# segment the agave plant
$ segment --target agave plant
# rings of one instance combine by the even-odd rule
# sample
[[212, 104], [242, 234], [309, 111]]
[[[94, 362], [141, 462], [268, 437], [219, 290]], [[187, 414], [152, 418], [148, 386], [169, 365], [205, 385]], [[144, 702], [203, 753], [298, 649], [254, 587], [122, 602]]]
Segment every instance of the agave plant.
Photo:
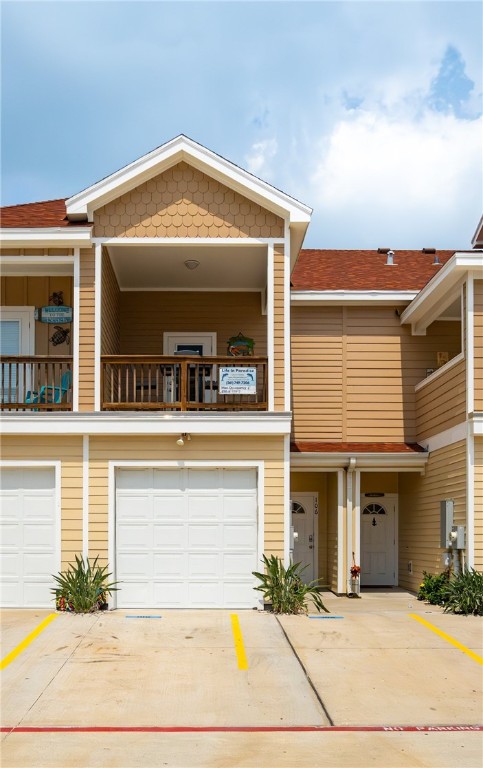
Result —
[[261, 584], [254, 589], [262, 592], [266, 601], [271, 603], [273, 612], [278, 613], [297, 614], [307, 612], [309, 599], [313, 602], [318, 612], [322, 611], [329, 612], [323, 603], [318, 586], [320, 579], [314, 580], [307, 584], [302, 581], [301, 575], [307, 566], [302, 567], [300, 563], [290, 564], [286, 569], [280, 559], [272, 554], [269, 559], [263, 554], [263, 561], [266, 569], [266, 573], [253, 572]]
[[75, 565], [71, 564], [66, 570], [53, 577], [57, 585], [51, 591], [55, 594], [56, 606], [59, 610], [65, 610], [80, 613], [87, 613], [96, 611], [107, 603], [107, 596], [118, 589], [115, 585], [119, 582], [108, 582], [111, 573], [107, 573], [107, 566], [101, 566], [97, 564], [98, 556], [91, 565], [88, 558], [84, 559], [75, 555]]
[[444, 611], [454, 613], [468, 615], [483, 616], [483, 573], [471, 568], [454, 575], [447, 583], [443, 592]]

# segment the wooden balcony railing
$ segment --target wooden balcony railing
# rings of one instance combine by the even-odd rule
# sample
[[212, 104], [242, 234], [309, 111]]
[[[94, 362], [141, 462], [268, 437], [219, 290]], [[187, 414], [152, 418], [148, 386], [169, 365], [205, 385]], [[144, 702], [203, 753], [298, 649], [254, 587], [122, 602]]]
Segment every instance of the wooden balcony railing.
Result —
[[72, 357], [24, 356], [0, 356], [0, 409], [5, 410], [23, 411], [32, 410], [37, 411], [72, 410]]
[[[268, 410], [267, 381], [268, 360], [264, 357], [207, 357], [117, 355], [102, 357], [101, 376], [102, 410], [175, 410], [179, 411]], [[240, 393], [248, 383], [248, 393]], [[237, 368], [240, 374], [237, 378]]]

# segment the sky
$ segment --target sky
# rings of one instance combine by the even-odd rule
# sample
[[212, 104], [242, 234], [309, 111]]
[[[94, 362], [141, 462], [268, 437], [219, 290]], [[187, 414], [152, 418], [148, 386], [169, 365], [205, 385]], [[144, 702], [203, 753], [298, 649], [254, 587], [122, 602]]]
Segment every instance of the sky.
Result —
[[1, 164], [2, 206], [71, 196], [180, 134], [184, 134], [313, 208], [312, 220], [304, 244], [308, 248], [468, 248], [483, 210], [482, 89], [482, 3], [478, 0], [344, 0], [190, 1], [73, 0], [31, 1], [1, 2]]

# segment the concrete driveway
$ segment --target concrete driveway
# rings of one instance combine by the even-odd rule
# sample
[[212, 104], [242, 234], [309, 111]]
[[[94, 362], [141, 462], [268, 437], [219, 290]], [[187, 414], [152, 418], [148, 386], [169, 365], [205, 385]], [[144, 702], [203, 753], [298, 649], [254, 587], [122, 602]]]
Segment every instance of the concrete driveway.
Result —
[[331, 614], [318, 618], [282, 616], [256, 612], [196, 611], [120, 611], [87, 616], [58, 615], [30, 642], [29, 635], [49, 613], [45, 611], [5, 611], [2, 616], [2, 657], [8, 661], [2, 673], [2, 764], [11, 768], [117, 766], [178, 766], [184, 768], [223, 766], [294, 766], [394, 766], [475, 767], [482, 764], [482, 665], [482, 619], [447, 616], [404, 593], [378, 592], [353, 600], [326, 595]]

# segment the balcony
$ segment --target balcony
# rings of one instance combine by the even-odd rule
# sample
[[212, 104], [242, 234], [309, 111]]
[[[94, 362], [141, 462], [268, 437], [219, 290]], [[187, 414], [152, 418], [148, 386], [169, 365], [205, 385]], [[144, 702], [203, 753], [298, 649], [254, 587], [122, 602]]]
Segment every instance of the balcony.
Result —
[[239, 358], [215, 356], [207, 357], [124, 355], [110, 355], [101, 357], [101, 376], [102, 410], [175, 411], [266, 411], [268, 407], [267, 373], [268, 361], [266, 357], [251, 357]]
[[72, 411], [72, 356], [0, 356], [0, 410], [19, 411]]

